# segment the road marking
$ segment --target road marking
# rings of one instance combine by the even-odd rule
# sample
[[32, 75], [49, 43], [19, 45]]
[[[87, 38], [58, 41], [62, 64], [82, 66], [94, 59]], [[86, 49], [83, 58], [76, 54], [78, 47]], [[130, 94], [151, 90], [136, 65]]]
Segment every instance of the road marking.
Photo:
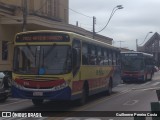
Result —
[[151, 90], [156, 90], [160, 89], [160, 87], [153, 87], [151, 88], [132, 88], [132, 90], [144, 90], [142, 91]]
[[148, 82], [146, 83], [145, 83], [137, 87], [141, 87], [149, 84], [152, 82]]
[[[92, 107], [105, 101], [108, 100], [113, 99], [111, 98], [116, 97], [127, 93], [131, 90], [125, 90], [123, 91], [118, 94], [118, 93], [114, 95], [106, 97], [95, 102], [87, 105], [87, 104], [81, 108], [80, 109], [76, 109], [79, 111], [83, 111], [88, 108]], [[73, 111], [74, 111], [74, 110], [73, 109]], [[77, 110], [75, 110], [75, 111], [76, 111]]]
[[150, 86], [155, 86], [159, 84], [160, 84], [160, 82], [156, 82]]
[[134, 105], [140, 101], [138, 100], [131, 100], [126, 102], [122, 105]]

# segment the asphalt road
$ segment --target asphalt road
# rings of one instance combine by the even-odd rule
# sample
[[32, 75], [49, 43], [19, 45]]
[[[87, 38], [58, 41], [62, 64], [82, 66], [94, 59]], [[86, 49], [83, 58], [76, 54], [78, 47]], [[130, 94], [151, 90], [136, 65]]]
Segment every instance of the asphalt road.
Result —
[[[117, 86], [113, 88], [113, 94], [109, 96], [105, 96], [104, 94], [100, 94], [89, 97], [88, 103], [87, 104], [83, 106], [79, 106], [74, 102], [62, 102], [46, 101], [42, 106], [36, 107], [34, 106], [30, 100], [24, 100], [12, 98], [10, 98], [4, 103], [0, 103], [0, 111], [23, 111], [21, 112], [30, 111], [44, 111], [49, 112], [49, 116], [51, 115], [52, 117], [33, 118], [32, 118], [32, 120], [127, 120], [134, 120], [134, 117], [125, 117], [121, 116], [117, 117], [114, 117], [113, 114], [116, 116], [116, 114], [121, 115], [121, 113], [127, 113], [131, 114], [136, 112], [145, 113], [151, 111], [151, 102], [156, 102], [158, 101], [156, 93], [156, 89], [160, 89], [160, 72], [156, 72], [154, 76], [152, 81], [149, 81], [145, 83], [120, 84]], [[0, 118], [0, 120], [31, 120], [30, 118]], [[152, 118], [147, 116], [146, 120], [152, 120]], [[55, 115], [58, 115], [58, 117], [53, 117]], [[64, 111], [71, 111], [69, 112], [62, 112]], [[56, 111], [62, 111], [57, 113]]]

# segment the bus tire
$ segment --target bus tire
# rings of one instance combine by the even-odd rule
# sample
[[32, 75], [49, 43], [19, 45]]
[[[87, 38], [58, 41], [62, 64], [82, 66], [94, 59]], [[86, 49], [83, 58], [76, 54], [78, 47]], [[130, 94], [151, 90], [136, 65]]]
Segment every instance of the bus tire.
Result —
[[43, 99], [32, 99], [32, 102], [35, 106], [39, 106], [43, 104]]
[[107, 95], [111, 95], [112, 91], [112, 87], [113, 87], [112, 83], [112, 79], [110, 79], [109, 82], [108, 90], [107, 91]]
[[84, 105], [87, 101], [88, 96], [89, 92], [88, 84], [86, 82], [83, 87], [81, 97], [78, 102], [78, 103], [80, 106]]
[[142, 83], [145, 83], [147, 80], [147, 74], [145, 75], [144, 76]]

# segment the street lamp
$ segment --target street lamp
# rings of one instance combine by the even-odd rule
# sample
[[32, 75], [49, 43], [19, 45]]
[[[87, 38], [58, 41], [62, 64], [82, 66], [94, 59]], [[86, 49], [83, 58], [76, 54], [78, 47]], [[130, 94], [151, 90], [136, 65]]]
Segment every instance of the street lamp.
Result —
[[145, 41], [149, 34], [154, 33], [151, 31], [147, 33], [142, 43], [140, 44], [138, 44], [138, 39], [136, 39], [136, 45], [138, 51], [138, 46], [142, 46], [140, 45], [144, 44]]
[[100, 30], [96, 32], [95, 31], [95, 19], [97, 18], [93, 17], [93, 39], [95, 34], [100, 32], [104, 30], [106, 28], [114, 14], [117, 10], [122, 9], [123, 9], [123, 6], [121, 5], [117, 5], [117, 6], [113, 8], [113, 9], [107, 22], [105, 26]]

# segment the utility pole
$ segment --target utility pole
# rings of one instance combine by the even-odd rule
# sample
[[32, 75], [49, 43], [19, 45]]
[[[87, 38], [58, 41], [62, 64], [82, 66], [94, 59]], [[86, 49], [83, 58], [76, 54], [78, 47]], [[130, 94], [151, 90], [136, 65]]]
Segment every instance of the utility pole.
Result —
[[120, 43], [120, 51], [121, 49], [121, 43], [126, 41], [116, 41]]
[[136, 39], [136, 49], [138, 52], [138, 39]]
[[22, 30], [23, 32], [26, 31], [27, 19], [27, 10], [28, 12], [27, 5], [27, 0], [23, 0], [23, 21]]
[[94, 15], [93, 18], [93, 40], [95, 36], [95, 29], [96, 19]]

